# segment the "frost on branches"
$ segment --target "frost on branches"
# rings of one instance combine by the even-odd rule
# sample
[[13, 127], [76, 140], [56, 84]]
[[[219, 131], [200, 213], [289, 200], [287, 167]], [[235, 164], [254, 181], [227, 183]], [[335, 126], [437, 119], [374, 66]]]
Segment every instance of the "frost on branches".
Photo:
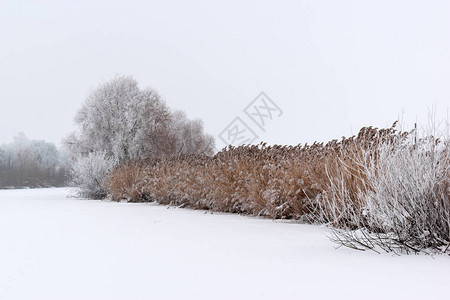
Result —
[[[105, 175], [111, 161], [118, 163], [138, 159], [170, 157], [182, 153], [212, 155], [214, 147], [214, 141], [212, 137], [204, 133], [202, 122], [198, 120], [189, 120], [182, 112], [172, 113], [156, 91], [148, 88], [141, 90], [136, 80], [128, 76], [118, 76], [113, 79], [100, 85], [92, 91], [75, 117], [75, 121], [79, 128], [78, 132], [72, 134], [64, 141], [75, 164], [72, 173], [75, 179], [74, 183], [82, 188], [82, 195], [91, 195], [96, 198], [104, 197], [105, 192], [100, 188], [101, 181], [98, 175]], [[94, 177], [90, 172], [94, 170], [98, 171]]]
[[72, 169], [72, 180], [75, 185], [80, 188], [80, 196], [93, 199], [101, 199], [107, 196], [107, 190], [105, 186], [105, 180], [106, 176], [113, 168], [116, 164], [116, 161], [112, 158], [107, 156], [103, 150], [98, 152], [91, 152], [86, 156], [78, 158], [74, 163]]
[[[392, 129], [390, 136], [382, 138], [378, 132], [373, 144], [368, 148], [359, 148], [351, 164], [341, 163], [341, 176], [330, 176], [331, 187], [320, 202], [319, 220], [329, 222], [333, 227], [334, 240], [339, 244], [360, 250], [367, 249], [378, 251], [415, 253], [422, 252], [448, 252], [450, 243], [450, 183], [449, 179], [450, 169], [449, 141], [436, 139], [431, 133], [419, 139], [417, 132], [399, 133]], [[351, 186], [344, 179], [349, 173], [360, 182], [357, 189], [351, 190]]]

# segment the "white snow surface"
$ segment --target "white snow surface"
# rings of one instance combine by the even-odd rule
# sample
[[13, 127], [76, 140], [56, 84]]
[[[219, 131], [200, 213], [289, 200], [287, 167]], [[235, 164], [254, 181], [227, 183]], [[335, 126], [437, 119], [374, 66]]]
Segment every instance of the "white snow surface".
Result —
[[336, 249], [326, 236], [329, 232], [324, 227], [228, 214], [219, 214], [196, 210], [170, 208], [156, 204], [142, 203], [138, 204], [68, 198], [71, 189], [0, 190], [0, 299], [237, 299], [450, 299], [450, 258], [446, 256], [429, 256], [423, 255], [401, 256], [363, 252], [342, 248]]

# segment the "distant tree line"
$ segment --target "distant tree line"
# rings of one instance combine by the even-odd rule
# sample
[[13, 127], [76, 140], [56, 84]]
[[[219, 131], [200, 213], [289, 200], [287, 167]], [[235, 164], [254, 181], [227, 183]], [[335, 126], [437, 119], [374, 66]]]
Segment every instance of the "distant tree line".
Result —
[[14, 138], [12, 143], [0, 145], [0, 188], [42, 187], [59, 186], [64, 186], [67, 182], [69, 171], [69, 167], [67, 159], [60, 153], [54, 144], [41, 140], [30, 140], [22, 133]]

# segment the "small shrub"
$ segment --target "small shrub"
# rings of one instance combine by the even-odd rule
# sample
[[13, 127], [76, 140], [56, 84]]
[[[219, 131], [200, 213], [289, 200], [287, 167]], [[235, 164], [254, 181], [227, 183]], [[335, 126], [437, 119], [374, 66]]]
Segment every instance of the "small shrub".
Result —
[[84, 157], [77, 158], [72, 167], [71, 174], [74, 185], [80, 188], [79, 192], [80, 196], [95, 199], [101, 199], [107, 196], [107, 191], [105, 184], [106, 175], [112, 170], [115, 165], [115, 161], [107, 156], [105, 152], [93, 152]]

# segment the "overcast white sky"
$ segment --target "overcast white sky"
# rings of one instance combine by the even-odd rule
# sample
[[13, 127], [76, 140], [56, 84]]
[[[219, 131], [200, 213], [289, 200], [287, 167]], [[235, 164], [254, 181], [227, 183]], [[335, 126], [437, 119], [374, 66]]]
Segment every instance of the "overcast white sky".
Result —
[[[436, 105], [438, 118], [446, 118], [450, 100], [450, 1], [253, 1], [8, 1], [0, 0], [0, 143], [9, 141], [19, 132], [24, 132], [29, 138], [46, 140], [57, 143], [74, 129], [73, 117], [91, 88], [117, 74], [132, 75], [140, 82], [141, 87], [152, 87], [159, 91], [170, 107], [185, 110], [189, 116], [202, 119], [208, 132], [217, 135], [238, 115], [250, 125], [261, 138], [271, 143], [294, 144], [317, 140], [322, 141], [356, 133], [363, 125], [388, 126], [403, 112], [407, 122], [426, 122], [429, 108]], [[267, 125], [265, 133], [260, 130], [246, 118], [243, 110], [263, 90], [285, 113]]]

